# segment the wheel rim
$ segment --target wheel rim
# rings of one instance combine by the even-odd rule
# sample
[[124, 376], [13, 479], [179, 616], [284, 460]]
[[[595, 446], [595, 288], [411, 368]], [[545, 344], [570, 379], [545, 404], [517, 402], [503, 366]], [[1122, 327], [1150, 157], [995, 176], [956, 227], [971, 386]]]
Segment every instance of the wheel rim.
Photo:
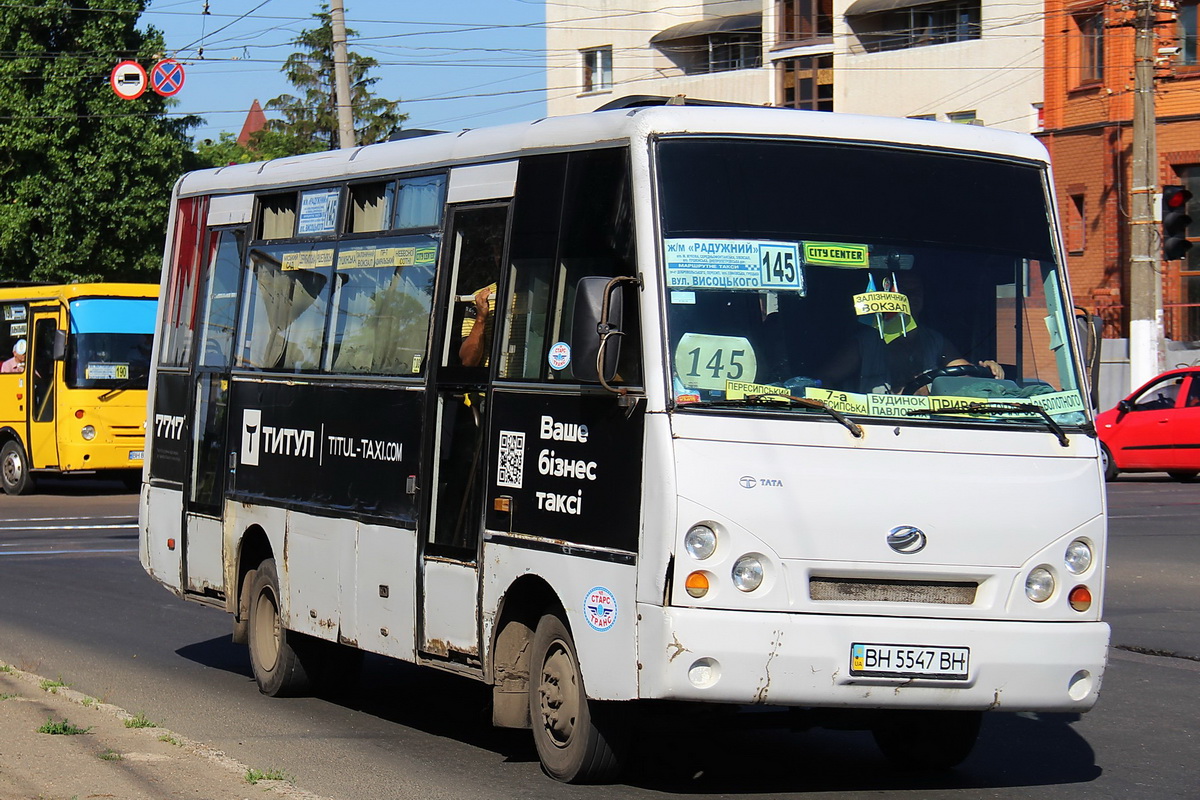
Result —
[[574, 731], [580, 708], [577, 675], [573, 658], [561, 640], [555, 640], [549, 649], [543, 663], [539, 688], [539, 698], [542, 723], [550, 741], [556, 746], [562, 748], [569, 744]]
[[6, 454], [3, 460], [3, 476], [6, 483], [10, 485], [16, 485], [20, 480], [23, 472], [21, 463], [19, 457], [13, 452]]
[[273, 592], [265, 590], [260, 593], [255, 604], [252, 625], [252, 641], [255, 654], [261, 668], [268, 672], [276, 666], [280, 649], [281, 629], [277, 605]]

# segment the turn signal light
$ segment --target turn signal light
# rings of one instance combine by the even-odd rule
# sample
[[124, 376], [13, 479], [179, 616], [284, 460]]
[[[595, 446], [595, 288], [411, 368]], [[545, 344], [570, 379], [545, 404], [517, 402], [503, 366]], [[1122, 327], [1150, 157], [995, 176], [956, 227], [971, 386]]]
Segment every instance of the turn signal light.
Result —
[[75, 412], [75, 417], [78, 419], [83, 419], [85, 413], [83, 409], [77, 409]]
[[1092, 603], [1092, 596], [1090, 591], [1085, 585], [1080, 585], [1073, 588], [1068, 595], [1068, 600], [1071, 607], [1075, 610], [1081, 612], [1089, 610]]
[[686, 579], [685, 586], [687, 593], [694, 598], [698, 598], [706, 595], [709, 589], [709, 580], [707, 575], [703, 572], [697, 571], [689, 574]]
[[176, 547], [176, 541], [173, 537], [167, 539], [167, 546], [169, 551], [174, 551]]

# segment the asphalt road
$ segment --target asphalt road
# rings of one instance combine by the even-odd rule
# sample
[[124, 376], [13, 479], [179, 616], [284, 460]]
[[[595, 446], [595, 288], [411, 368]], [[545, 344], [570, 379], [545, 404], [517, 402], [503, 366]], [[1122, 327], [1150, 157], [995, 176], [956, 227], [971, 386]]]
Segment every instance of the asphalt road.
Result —
[[1196, 741], [1200, 738], [1200, 536], [1195, 523], [1200, 484], [1176, 484], [1155, 475], [1125, 478], [1110, 486], [1111, 532], [1106, 614], [1114, 629], [1114, 648], [1098, 707], [1086, 716], [990, 714], [974, 754], [957, 771], [933, 776], [890, 769], [866, 733], [745, 727], [741, 723], [775, 718], [691, 717], [644, 731], [643, 770], [628, 784], [605, 787], [559, 786], [541, 774], [527, 733], [491, 729], [485, 689], [470, 681], [374, 657], [367, 659], [363, 688], [343, 698], [270, 699], [259, 694], [250, 675], [245, 649], [229, 642], [230, 618], [220, 612], [180, 601], [147, 578], [136, 559], [136, 498], [104, 483], [48, 483], [45, 494], [0, 501], [0, 659], [67, 684], [222, 750], [252, 768], [282, 770], [304, 788], [332, 798], [657, 798], [661, 796], [855, 798], [871, 795], [930, 798], [1051, 798], [1200, 797], [1195, 772]]

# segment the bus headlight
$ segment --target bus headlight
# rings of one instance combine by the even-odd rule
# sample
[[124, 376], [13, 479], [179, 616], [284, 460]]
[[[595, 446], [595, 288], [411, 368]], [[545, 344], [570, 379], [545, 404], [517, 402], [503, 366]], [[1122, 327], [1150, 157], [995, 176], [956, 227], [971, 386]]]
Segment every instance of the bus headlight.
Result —
[[1093, 558], [1092, 550], [1087, 542], [1077, 539], [1072, 542], [1066, 550], [1064, 557], [1065, 567], [1071, 573], [1077, 575], [1084, 573], [1090, 568]]
[[1037, 567], [1030, 572], [1025, 583], [1025, 593], [1031, 601], [1039, 603], [1048, 600], [1054, 592], [1055, 582], [1054, 575], [1048, 567]]
[[756, 555], [744, 555], [735, 562], [731, 573], [732, 581], [736, 588], [744, 592], [751, 592], [758, 588], [763, 581], [764, 571], [761, 560]]
[[82, 427], [81, 432], [82, 438], [86, 441], [90, 441], [94, 439], [96, 434], [95, 428], [91, 425], [86, 425]]
[[692, 527], [685, 536], [685, 548], [692, 557], [698, 560], [704, 560], [710, 557], [716, 549], [717, 539], [716, 532], [707, 525], [699, 524]]

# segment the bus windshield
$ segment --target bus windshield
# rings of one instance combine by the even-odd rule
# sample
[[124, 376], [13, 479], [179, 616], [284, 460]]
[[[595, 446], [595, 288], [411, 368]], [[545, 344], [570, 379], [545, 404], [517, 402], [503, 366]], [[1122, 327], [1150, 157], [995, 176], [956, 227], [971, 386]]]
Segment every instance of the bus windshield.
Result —
[[147, 298], [84, 298], [70, 302], [70, 332], [66, 358], [65, 385], [73, 389], [147, 389], [157, 300]]
[[[660, 140], [657, 148], [672, 392], [676, 407], [726, 406], [776, 393], [816, 400], [843, 413], [872, 416], [1024, 422], [1052, 417], [1055, 425], [1083, 424], [1085, 403], [1067, 329], [1073, 319], [1062, 293], [1042, 168], [1024, 162], [902, 147], [753, 139], [680, 137]], [[783, 408], [783, 404], [755, 402], [753, 408]]]

